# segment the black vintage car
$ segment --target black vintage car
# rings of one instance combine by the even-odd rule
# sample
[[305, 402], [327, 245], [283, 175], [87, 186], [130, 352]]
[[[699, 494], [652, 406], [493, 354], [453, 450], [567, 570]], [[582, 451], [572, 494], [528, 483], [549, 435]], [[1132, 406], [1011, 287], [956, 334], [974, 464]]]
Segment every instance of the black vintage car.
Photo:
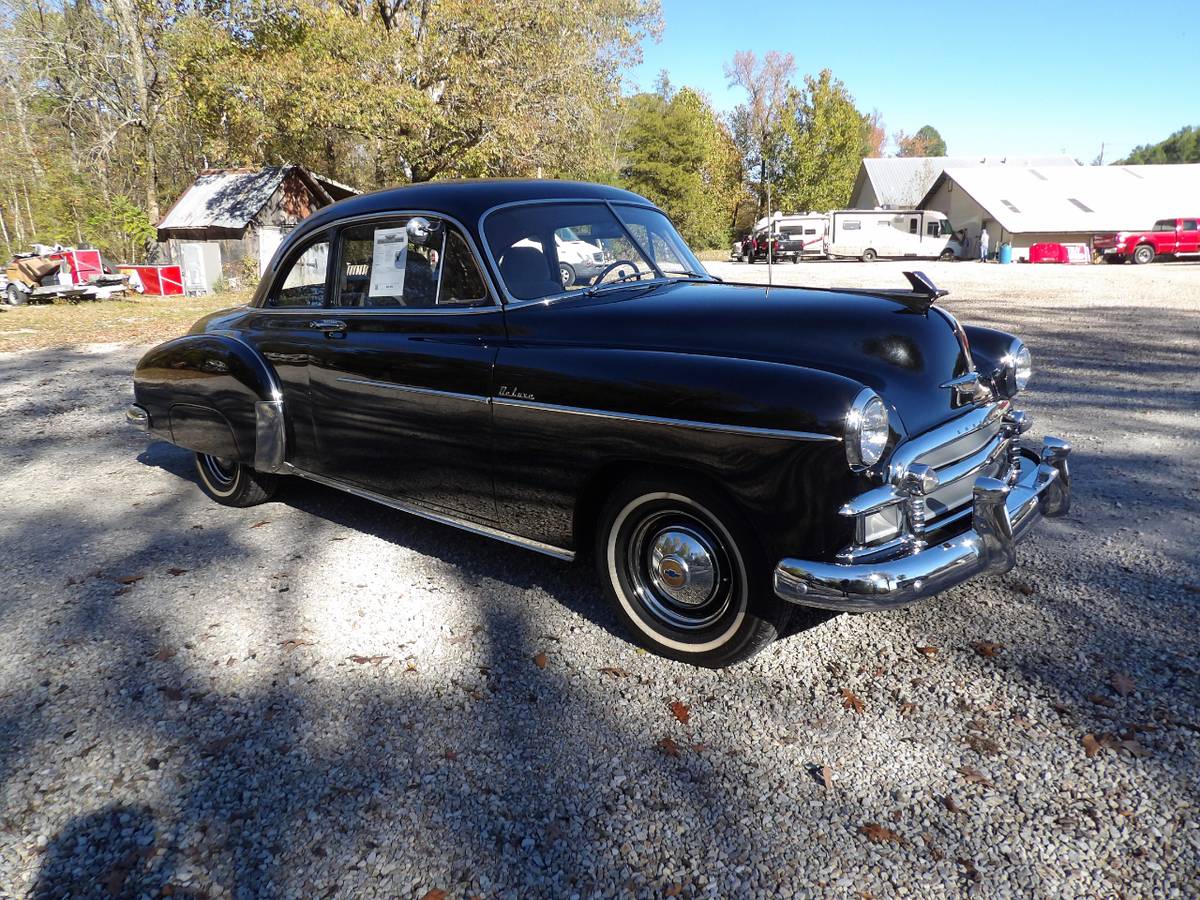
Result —
[[[138, 364], [128, 419], [151, 434], [193, 451], [201, 487], [220, 503], [244, 507], [269, 499], [281, 474], [301, 476], [402, 510], [567, 560], [591, 552], [613, 606], [636, 639], [658, 654], [715, 667], [746, 658], [774, 639], [797, 607], [868, 611], [904, 604], [1015, 564], [1014, 543], [1041, 516], [1062, 516], [1069, 506], [1068, 444], [1048, 437], [1037, 451], [1019, 443], [1030, 422], [1012, 403], [1031, 375], [1029, 351], [1011, 334], [961, 324], [933, 303], [941, 293], [917, 272], [901, 290], [820, 290], [727, 284], [707, 274], [663, 214], [641, 196], [598, 185], [539, 180], [428, 183], [347, 199], [310, 216], [285, 241], [249, 305], [207, 316], [182, 337], [153, 348]], [[554, 248], [563, 229], [599, 247], [610, 264], [564, 289]]]

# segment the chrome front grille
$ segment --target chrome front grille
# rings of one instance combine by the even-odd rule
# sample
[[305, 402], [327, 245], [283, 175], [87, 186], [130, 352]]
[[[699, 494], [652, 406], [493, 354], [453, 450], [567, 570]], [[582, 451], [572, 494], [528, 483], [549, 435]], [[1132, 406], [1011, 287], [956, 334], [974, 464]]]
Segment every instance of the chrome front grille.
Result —
[[[924, 546], [932, 534], [940, 541], [955, 533], [954, 526], [966, 527], [971, 510], [975, 481], [981, 476], [1005, 479], [1010, 469], [1014, 428], [1009, 419], [1012, 404], [1006, 400], [971, 409], [959, 417], [901, 444], [894, 452], [886, 470], [886, 484], [852, 500], [843, 507], [842, 514], [857, 517], [856, 540], [839, 554], [841, 560], [856, 560], [880, 554], [890, 555]], [[872, 527], [884, 522], [883, 514], [888, 509], [902, 511], [900, 532], [887, 539], [871, 541]], [[911, 473], [925, 472], [927, 466], [938, 478], [934, 488], [913, 488]]]

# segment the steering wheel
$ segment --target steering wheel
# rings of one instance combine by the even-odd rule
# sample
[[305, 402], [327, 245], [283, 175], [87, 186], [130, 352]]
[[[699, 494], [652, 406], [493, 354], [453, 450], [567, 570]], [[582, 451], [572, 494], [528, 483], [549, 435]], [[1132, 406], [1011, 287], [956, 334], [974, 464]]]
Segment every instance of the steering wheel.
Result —
[[639, 273], [638, 267], [636, 262], [628, 259], [618, 259], [604, 268], [594, 280], [592, 284], [597, 285], [602, 283], [604, 279], [609, 273], [623, 265], [631, 267], [634, 273]]

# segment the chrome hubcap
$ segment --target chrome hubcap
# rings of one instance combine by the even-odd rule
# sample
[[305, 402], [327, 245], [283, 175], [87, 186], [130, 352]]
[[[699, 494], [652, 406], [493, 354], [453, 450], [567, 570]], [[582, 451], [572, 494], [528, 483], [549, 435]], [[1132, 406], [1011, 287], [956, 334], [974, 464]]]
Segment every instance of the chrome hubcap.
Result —
[[236, 475], [236, 462], [231, 459], [217, 457], [203, 454], [202, 459], [208, 477], [216, 484], [222, 487], [232, 484]]
[[727, 612], [731, 601], [731, 577], [733, 570], [727, 552], [706, 526], [695, 518], [677, 511], [667, 511], [650, 516], [639, 524], [631, 535], [627, 550], [628, 570], [633, 590], [646, 613], [676, 629], [696, 630], [711, 626]]
[[670, 528], [659, 532], [651, 541], [649, 575], [654, 587], [677, 602], [687, 606], [700, 606], [712, 596], [717, 576], [714, 554], [701, 537], [692, 531], [679, 528]]

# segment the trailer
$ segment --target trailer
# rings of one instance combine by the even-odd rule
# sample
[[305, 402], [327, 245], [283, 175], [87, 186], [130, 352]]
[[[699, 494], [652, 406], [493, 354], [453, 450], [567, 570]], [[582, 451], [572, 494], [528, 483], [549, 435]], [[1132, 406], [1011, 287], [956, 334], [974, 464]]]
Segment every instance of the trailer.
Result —
[[829, 222], [829, 215], [814, 213], [799, 214], [782, 216], [775, 220], [774, 230], [781, 235], [781, 239], [798, 246], [799, 258], [816, 258], [825, 255], [825, 243]]
[[128, 278], [106, 266], [98, 250], [79, 250], [58, 247], [52, 248], [39, 248], [33, 252], [17, 255], [5, 269], [2, 287], [4, 302], [10, 305], [23, 305], [32, 301], [103, 299], [127, 292]]
[[964, 258], [965, 248], [944, 213], [931, 210], [876, 210], [838, 210], [830, 213], [828, 234], [825, 244], [825, 254], [832, 258], [855, 258], [868, 262], [878, 258], [918, 258], [943, 259]]

